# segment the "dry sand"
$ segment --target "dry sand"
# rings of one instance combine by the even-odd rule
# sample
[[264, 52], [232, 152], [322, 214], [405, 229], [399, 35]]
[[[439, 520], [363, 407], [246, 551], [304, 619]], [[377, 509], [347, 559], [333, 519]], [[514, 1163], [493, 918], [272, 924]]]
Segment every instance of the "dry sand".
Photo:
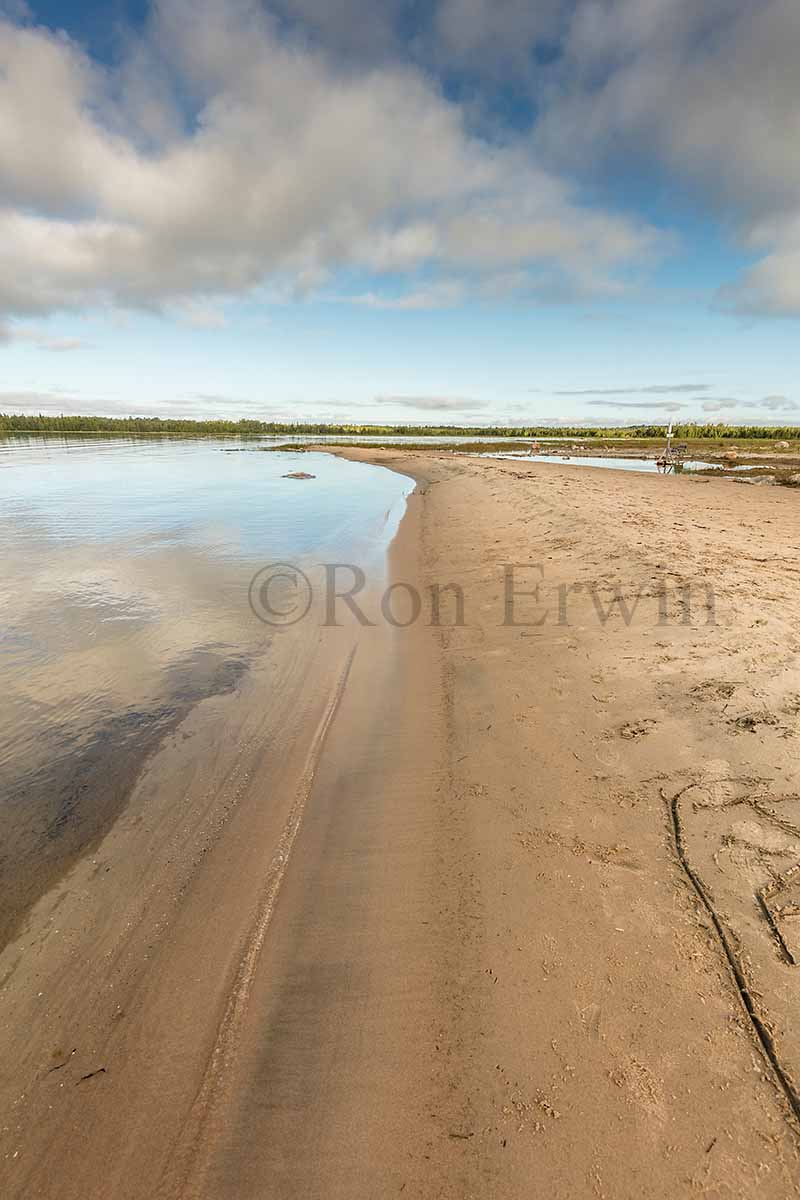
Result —
[[[347, 450], [347, 456], [386, 464], [419, 482], [392, 550], [392, 576], [421, 590], [423, 615], [411, 628], [304, 628], [282, 638], [230, 693], [201, 702], [146, 764], [125, 810], [101, 845], [36, 905], [20, 938], [0, 955], [0, 1191], [4, 1197], [245, 1200], [413, 1197], [784, 1197], [798, 1193], [800, 1038], [796, 1018], [800, 946], [800, 805], [797, 758], [800, 723], [800, 527], [797, 494], [564, 465], [468, 459], [454, 454]], [[453, 628], [453, 591], [441, 593], [441, 626], [431, 627], [428, 585], [462, 587], [465, 623]], [[518, 593], [511, 614], [505, 596], [504, 567], [515, 563]], [[635, 612], [605, 616], [616, 588]]]

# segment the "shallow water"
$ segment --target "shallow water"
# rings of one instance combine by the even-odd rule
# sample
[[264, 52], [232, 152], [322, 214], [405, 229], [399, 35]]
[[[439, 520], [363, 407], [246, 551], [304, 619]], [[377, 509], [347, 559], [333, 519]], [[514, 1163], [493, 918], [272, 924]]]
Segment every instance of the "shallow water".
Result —
[[[511, 459], [517, 459], [529, 462], [559, 463], [568, 462], [572, 465], [653, 473], [661, 473], [655, 459], [618, 458], [606, 456], [600, 457], [580, 455], [565, 456], [555, 455], [530, 455], [526, 453], [500, 452], [481, 452], [480, 457]], [[725, 468], [718, 463], [699, 461], [687, 461], [682, 464], [682, 470], [689, 471], [714, 469], [727, 474], [733, 473], [731, 469]], [[737, 466], [737, 470], [748, 469], [758, 469], [744, 466]]]
[[[139, 764], [199, 699], [233, 689], [254, 658], [268, 652], [272, 633], [249, 608], [249, 586], [254, 573], [273, 560], [307, 567], [316, 562], [353, 562], [382, 578], [387, 545], [395, 532], [414, 482], [384, 469], [310, 453], [224, 453], [231, 440], [70, 437], [9, 438], [0, 442], [0, 536], [4, 584], [0, 596], [0, 884], [0, 935], [40, 889], [28, 886], [38, 876], [42, 885], [120, 812]], [[316, 476], [308, 481], [282, 477], [298, 469]]]
[[[0, 488], [4, 536], [19, 540], [37, 532], [60, 543], [125, 542], [127, 552], [150, 552], [155, 545], [192, 545], [223, 559], [308, 554], [324, 545], [338, 552], [351, 548], [354, 540], [365, 546], [383, 534], [387, 513], [396, 521], [409, 485], [381, 468], [352, 464], [320, 454], [286, 452], [279, 455], [220, 453], [232, 449], [230, 439], [87, 438], [68, 436], [0, 439]], [[299, 469], [317, 476], [304, 482], [281, 477]]]

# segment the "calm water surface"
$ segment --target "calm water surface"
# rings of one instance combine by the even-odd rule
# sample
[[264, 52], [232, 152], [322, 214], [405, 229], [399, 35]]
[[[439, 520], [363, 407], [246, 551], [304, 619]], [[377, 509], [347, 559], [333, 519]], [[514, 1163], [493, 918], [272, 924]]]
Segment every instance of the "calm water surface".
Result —
[[[527, 462], [560, 463], [567, 461], [572, 465], [652, 473], [657, 473], [659, 469], [654, 459], [635, 459], [578, 455], [569, 456], [549, 455], [532, 455], [525, 453], [491, 451], [481, 453], [480, 457], [511, 459], [520, 459]], [[717, 463], [695, 461], [683, 462], [683, 469], [688, 471], [712, 468], [718, 468], [721, 473], [729, 473]]]
[[[96, 819], [115, 815], [138, 765], [198, 699], [233, 688], [254, 657], [268, 653], [272, 633], [253, 615], [248, 603], [249, 581], [259, 568], [276, 559], [305, 566], [324, 561], [355, 562], [376, 576], [384, 573], [386, 548], [399, 522], [413, 481], [383, 469], [344, 461], [321, 454], [236, 452], [231, 440], [47, 437], [0, 439], [0, 543], [3, 566], [0, 614], [0, 937], [30, 898], [28, 884], [44, 863], [56, 870], [66, 848], [103, 830]], [[316, 476], [307, 482], [282, 477], [298, 469]]]
[[[86, 438], [72, 437], [0, 438], [0, 489], [4, 535], [18, 544], [35, 531], [60, 543], [125, 543], [127, 552], [150, 552], [155, 543], [199, 547], [222, 559], [312, 554], [326, 546], [342, 552], [356, 545], [365, 548], [384, 537], [387, 518], [396, 524], [411, 484], [382, 468], [350, 464], [324, 455], [286, 452], [274, 455], [248, 451], [227, 440]], [[281, 478], [289, 472], [302, 470], [317, 476], [313, 483]]]

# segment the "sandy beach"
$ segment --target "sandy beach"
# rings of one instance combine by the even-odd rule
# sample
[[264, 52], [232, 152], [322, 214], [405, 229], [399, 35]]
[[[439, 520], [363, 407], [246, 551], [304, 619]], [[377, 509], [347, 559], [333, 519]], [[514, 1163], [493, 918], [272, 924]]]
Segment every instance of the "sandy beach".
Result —
[[[445, 1198], [785, 1197], [799, 1193], [800, 1033], [795, 1019], [800, 955], [800, 666], [800, 533], [797, 491], [552, 464], [473, 459], [452, 452], [351, 449], [335, 452], [412, 476], [417, 485], [390, 553], [394, 622], [369, 590], [358, 598], [374, 624], [363, 625], [340, 603], [340, 628], [309, 621], [282, 635], [229, 689], [198, 702], [146, 760], [111, 831], [36, 903], [0, 958], [0, 1192], [11, 1199], [364, 1200], [392, 1195]], [[405, 629], [406, 602], [416, 593], [422, 611]]]

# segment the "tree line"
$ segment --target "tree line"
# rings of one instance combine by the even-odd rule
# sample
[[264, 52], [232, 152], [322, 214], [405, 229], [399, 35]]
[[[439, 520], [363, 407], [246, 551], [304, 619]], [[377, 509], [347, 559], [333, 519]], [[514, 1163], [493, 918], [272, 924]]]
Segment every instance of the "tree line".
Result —
[[[252, 436], [261, 435], [415, 436], [541, 438], [555, 435], [585, 439], [624, 438], [664, 438], [666, 425], [662, 424], [636, 425], [624, 427], [561, 427], [532, 425], [528, 427], [431, 425], [328, 424], [321, 422], [270, 422], [251, 419], [202, 421], [154, 417], [105, 417], [101, 416], [0, 414], [0, 433], [94, 433], [214, 435]], [[673, 426], [674, 436], [679, 439], [775, 439], [800, 440], [800, 427], [685, 423]]]

